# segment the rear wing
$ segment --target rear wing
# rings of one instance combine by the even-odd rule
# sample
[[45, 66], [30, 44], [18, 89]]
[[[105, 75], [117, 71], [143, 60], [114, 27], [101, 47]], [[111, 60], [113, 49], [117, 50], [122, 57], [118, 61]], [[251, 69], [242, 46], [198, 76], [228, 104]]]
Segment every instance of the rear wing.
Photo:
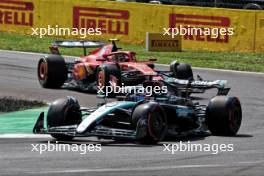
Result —
[[214, 88], [218, 89], [217, 95], [227, 95], [230, 89], [226, 87], [227, 81], [225, 80], [216, 80], [212, 81], [202, 80], [182, 80], [175, 78], [169, 77], [171, 78], [166, 79], [165, 83], [170, 85], [171, 86], [175, 87], [179, 90], [192, 92], [192, 88], [193, 89], [203, 90], [201, 92], [202, 94], [205, 90]]
[[58, 49], [59, 47], [70, 48], [83, 48], [84, 56], [88, 55], [86, 49], [89, 48], [97, 48], [101, 47], [105, 45], [105, 43], [101, 41], [54, 41], [51, 45], [50, 50], [52, 54], [60, 54], [59, 50]]

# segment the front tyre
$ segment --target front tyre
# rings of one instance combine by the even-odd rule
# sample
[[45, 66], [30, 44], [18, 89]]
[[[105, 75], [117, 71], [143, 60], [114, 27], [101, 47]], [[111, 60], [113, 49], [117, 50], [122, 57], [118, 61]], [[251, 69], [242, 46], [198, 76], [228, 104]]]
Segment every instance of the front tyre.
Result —
[[48, 55], [50, 56], [46, 56], [40, 59], [38, 63], [38, 78], [40, 85], [44, 88], [59, 88], [63, 85], [67, 78], [67, 69], [65, 61], [63, 57], [59, 55]]
[[[48, 129], [54, 127], [72, 125], [78, 125], [82, 120], [82, 115], [80, 110], [80, 106], [78, 102], [75, 98], [71, 97], [69, 97], [65, 98], [59, 99], [55, 101], [50, 105], [47, 116], [47, 125]], [[51, 134], [51, 136], [59, 140], [70, 140], [74, 137], [69, 135], [61, 134]]]
[[[120, 86], [121, 84], [121, 72], [119, 67], [115, 64], [104, 64], [100, 66], [99, 66], [97, 70], [97, 75], [96, 82], [97, 80], [98, 93], [100, 93], [99, 90], [103, 90], [105, 94], [106, 92], [106, 87], [110, 86], [111, 87]], [[113, 92], [112, 92], [108, 95], [113, 95]]]
[[146, 103], [138, 105], [134, 110], [132, 116], [132, 120], [131, 125], [132, 123], [132, 128], [136, 129], [136, 137], [139, 142], [139, 143], [146, 144], [154, 144], [162, 140], [164, 137], [167, 131], [167, 120], [166, 115], [163, 109], [159, 104], [154, 102], [149, 102], [151, 103]]
[[206, 110], [206, 122], [209, 129], [212, 134], [212, 135], [221, 136], [235, 136], [238, 131], [241, 125], [242, 117], [242, 110], [240, 102], [238, 98], [237, 97], [217, 96], [213, 98], [212, 98], [209, 103]]

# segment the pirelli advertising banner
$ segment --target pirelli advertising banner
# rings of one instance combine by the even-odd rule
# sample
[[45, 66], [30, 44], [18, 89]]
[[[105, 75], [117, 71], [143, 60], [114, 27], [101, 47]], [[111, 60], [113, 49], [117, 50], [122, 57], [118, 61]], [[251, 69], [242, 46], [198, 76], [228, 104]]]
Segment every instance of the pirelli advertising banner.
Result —
[[[255, 13], [250, 11], [246, 11], [222, 9], [202, 8], [185, 8], [180, 7], [174, 8], [173, 14], [170, 14], [169, 20], [169, 24], [171, 28], [177, 27], [180, 25], [198, 28], [209, 29], [217, 31], [217, 34], [197, 35], [187, 35], [189, 34], [183, 36], [183, 49], [190, 49], [216, 51], [252, 51], [254, 46], [255, 20]], [[232, 35], [225, 34], [221, 35], [217, 29], [232, 29]]]
[[[43, 28], [75, 28], [100, 29], [100, 35], [93, 33], [85, 37], [69, 35], [62, 35], [62, 37], [86, 40], [97, 39], [102, 40], [106, 40], [110, 38], [119, 38], [123, 43], [145, 44], [146, 33], [160, 33], [173, 36], [175, 29], [184, 28], [190, 30], [200, 28], [202, 32], [195, 34], [185, 33], [181, 35], [182, 39], [182, 49], [198, 50], [221, 51], [256, 52], [264, 52], [264, 12], [260, 11], [239, 10], [195, 7], [173, 6], [153, 4], [146, 4], [104, 1], [88, 0], [0, 0], [0, 31], [19, 33], [32, 35], [32, 28]], [[214, 33], [208, 33], [208, 31], [214, 31]], [[222, 29], [227, 31], [221, 33]]]
[[34, 25], [34, 17], [36, 17], [36, 13], [35, 8], [36, 4], [31, 1], [22, 1], [0, 0], [0, 30], [3, 31], [21, 33], [26, 33], [26, 31], [30, 31], [31, 27], [35, 26]]

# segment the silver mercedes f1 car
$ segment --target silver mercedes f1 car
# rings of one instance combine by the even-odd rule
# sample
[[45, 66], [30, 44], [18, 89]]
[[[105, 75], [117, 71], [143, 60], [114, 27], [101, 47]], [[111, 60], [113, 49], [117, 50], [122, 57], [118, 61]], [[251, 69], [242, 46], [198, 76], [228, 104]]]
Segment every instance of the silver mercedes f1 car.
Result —
[[[53, 137], [59, 140], [70, 140], [76, 137], [81, 137], [96, 136], [100, 138], [121, 139], [131, 139], [145, 144], [156, 143], [163, 140], [168, 136], [174, 136], [191, 134], [209, 132], [213, 135], [230, 136], [236, 135], [240, 127], [242, 119], [242, 111], [240, 102], [237, 97], [231, 97], [227, 96], [229, 89], [225, 86], [226, 81], [220, 80], [213, 81], [197, 80], [180, 80], [165, 74], [162, 83], [178, 91], [187, 90], [186, 97], [173, 94], [154, 94], [151, 96], [146, 96], [143, 94], [129, 94], [125, 96], [119, 97], [119, 101], [104, 103], [92, 108], [81, 108], [77, 100], [71, 96], [54, 101], [50, 106], [46, 118], [43, 111], [39, 116], [33, 129], [33, 133], [38, 134], [49, 134]], [[188, 95], [188, 90], [196, 89], [199, 90], [211, 89], [215, 87], [218, 91], [216, 96], [209, 100], [207, 105], [200, 104], [198, 101], [190, 99]], [[148, 84], [155, 83], [152, 79]]]

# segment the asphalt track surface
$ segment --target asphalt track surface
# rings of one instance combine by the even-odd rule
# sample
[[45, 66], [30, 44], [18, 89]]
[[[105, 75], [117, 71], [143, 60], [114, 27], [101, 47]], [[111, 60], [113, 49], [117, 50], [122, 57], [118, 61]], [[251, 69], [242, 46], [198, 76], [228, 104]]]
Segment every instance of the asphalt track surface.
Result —
[[[31, 144], [45, 144], [52, 139], [47, 136], [12, 136], [0, 137], [0, 175], [75, 175], [187, 175], [246, 175], [256, 175], [263, 176], [264, 170], [264, 100], [264, 74], [219, 71], [213, 70], [207, 71], [203, 69], [194, 69], [195, 74], [199, 74], [205, 79], [213, 80], [218, 79], [227, 79], [232, 89], [229, 95], [234, 95], [239, 97], [242, 103], [243, 113], [243, 121], [239, 134], [235, 137], [216, 137], [214, 136], [178, 139], [171, 141], [167, 141], [154, 146], [144, 146], [129, 142], [125, 143], [108, 140], [99, 140], [96, 138], [84, 138], [78, 139], [74, 142], [81, 144], [98, 143], [102, 144], [102, 152], [89, 152], [85, 155], [82, 155], [77, 152], [47, 152], [40, 155], [38, 152], [31, 152], [32, 148]], [[43, 54], [30, 54], [0, 51], [0, 96], [13, 96], [21, 98], [36, 99], [44, 100], [49, 102], [68, 95], [74, 96], [78, 98], [82, 106], [87, 106], [94, 105], [98, 100], [95, 95], [82, 93], [66, 90], [52, 90], [40, 88], [37, 78], [36, 69], [38, 58]], [[179, 140], [191, 141], [191, 143], [202, 144], [233, 144], [235, 150], [231, 152], [221, 152], [215, 155], [208, 152], [176, 152], [173, 154], [165, 150], [163, 144], [167, 144], [179, 142]], [[215, 91], [210, 91], [204, 95], [196, 95], [196, 99], [200, 98], [202, 102], [207, 102], [209, 97], [214, 95]]]

